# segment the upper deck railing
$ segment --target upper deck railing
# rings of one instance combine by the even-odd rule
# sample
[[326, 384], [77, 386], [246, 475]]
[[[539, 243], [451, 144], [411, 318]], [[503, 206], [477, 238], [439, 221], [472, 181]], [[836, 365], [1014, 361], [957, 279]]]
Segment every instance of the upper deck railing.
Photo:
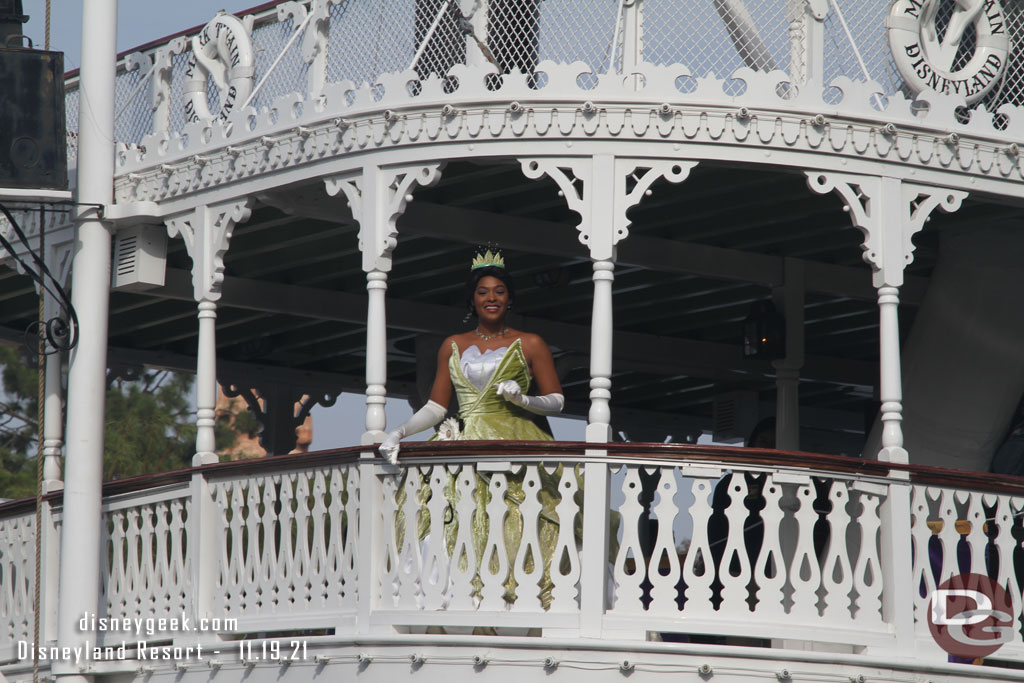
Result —
[[[639, 65], [683, 65], [687, 73], [676, 80], [677, 97], [684, 98], [708, 75], [725, 80], [724, 93], [742, 99], [746, 86], [741, 79], [727, 80], [743, 66], [760, 73], [777, 70], [786, 75], [783, 97], [794, 98], [806, 87], [822, 89], [825, 102], [838, 102], [842, 94], [832, 85], [838, 77], [876, 83], [876, 109], [885, 109], [888, 97], [905, 88], [892, 56], [885, 27], [890, 0], [839, 1], [817, 0], [568, 0], [445, 2], [441, 0], [308, 0], [263, 5], [242, 16], [252, 35], [254, 93], [247, 103], [257, 112], [273, 109], [277, 98], [294, 92], [314, 107], [328, 84], [350, 82], [355, 89], [364, 83], [375, 88], [383, 75], [413, 69], [421, 80], [432, 72], [445, 76], [454, 65], [490, 61], [499, 72], [518, 69], [529, 76], [531, 87], [542, 88], [546, 79], [539, 65], [581, 63], [591, 72], [580, 76], [580, 88], [593, 87], [600, 75], [617, 74], [643, 88], [642, 77], [632, 76]], [[194, 29], [122, 55], [117, 78], [115, 140], [135, 146], [151, 133], [182, 131], [186, 123], [187, 67], [198, 30]], [[1024, 21], [1013, 0], [1000, 4], [1011, 47], [1007, 76], [981, 103], [992, 113], [1021, 101], [1024, 69], [1012, 47]], [[76, 131], [79, 106], [76, 78], [69, 79], [66, 107], [69, 131]], [[221, 111], [220, 94], [211, 81], [207, 94], [211, 112]], [[947, 21], [954, 2], [940, 3], [939, 24]], [[457, 83], [448, 81], [453, 100], [458, 100]]]
[[[335, 634], [476, 633], [687, 642], [706, 638], [753, 638], [767, 647], [820, 646], [857, 655], [939, 663], [947, 661], [928, 633], [931, 590], [955, 574], [974, 572], [995, 578], [1013, 600], [1013, 635], [993, 658], [1024, 662], [1020, 609], [1023, 578], [1016, 558], [1024, 528], [1024, 482], [1011, 478], [831, 456], [746, 449], [649, 444], [609, 444], [607, 455], [588, 454], [584, 443], [465, 442], [407, 446], [399, 469], [350, 450], [219, 464], [109, 484], [105, 492], [101, 617], [143, 618], [184, 615], [236, 621], [222, 632], [149, 634], [148, 641], [184, 644], [298, 632]], [[0, 506], [0, 664], [15, 660], [14, 642], [32, 639], [34, 608], [33, 514], [28, 501]], [[51, 495], [44, 523], [43, 609], [53, 604], [60, 499]], [[99, 633], [101, 643], [119, 644], [122, 634]]]

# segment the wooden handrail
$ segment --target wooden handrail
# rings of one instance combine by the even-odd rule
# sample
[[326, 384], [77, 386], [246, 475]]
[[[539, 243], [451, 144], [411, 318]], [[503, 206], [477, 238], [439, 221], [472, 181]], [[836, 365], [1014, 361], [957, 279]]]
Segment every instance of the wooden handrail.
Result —
[[[1024, 477], [1018, 477], [921, 465], [890, 463], [853, 457], [769, 449], [665, 443], [622, 443], [592, 444], [583, 442], [534, 441], [452, 441], [448, 442], [411, 442], [403, 444], [402, 453], [406, 458], [491, 457], [509, 456], [558, 455], [583, 457], [588, 449], [606, 451], [608, 455], [635, 459], [696, 462], [758, 466], [783, 466], [885, 478], [896, 472], [907, 472], [911, 483], [1024, 495]], [[103, 497], [186, 482], [197, 472], [208, 476], [251, 473], [302, 468], [356, 461], [367, 446], [352, 446], [347, 448], [217, 463], [107, 482], [103, 487]], [[0, 515], [16, 514], [34, 507], [34, 497], [0, 504]], [[46, 501], [60, 502], [63, 492], [57, 491], [43, 496]]]

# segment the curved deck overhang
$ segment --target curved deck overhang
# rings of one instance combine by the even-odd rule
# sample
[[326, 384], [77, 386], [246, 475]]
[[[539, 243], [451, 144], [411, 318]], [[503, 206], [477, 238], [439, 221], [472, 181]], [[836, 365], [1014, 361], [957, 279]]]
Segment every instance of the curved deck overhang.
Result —
[[[637, 65], [636, 72], [648, 83], [640, 92], [626, 86], [620, 76], [599, 76], [595, 88], [581, 89], [577, 78], [590, 73], [586, 64], [541, 63], [537, 68], [549, 77], [543, 89], [531, 89], [524, 74], [505, 75], [501, 89], [488, 88], [492, 67], [453, 67], [459, 88], [447, 94], [436, 75], [419, 84], [415, 71], [381, 75], [376, 89], [351, 83], [330, 84], [315, 107], [296, 94], [280, 97], [271, 110], [238, 112], [227, 122], [190, 124], [180, 133], [156, 133], [118, 155], [115, 217], [168, 216], [193, 207], [358, 170], [368, 163], [382, 166], [478, 158], [583, 157], [595, 154], [787, 168], [803, 173], [826, 171], [889, 177], [999, 197], [1014, 203], [1020, 199], [1022, 171], [1015, 149], [1024, 129], [994, 127], [991, 117], [975, 116], [964, 122], [959, 98], [932, 93], [911, 101], [898, 94], [887, 97], [888, 107], [880, 111], [871, 105], [880, 88], [874, 83], [839, 82], [843, 100], [830, 104], [812, 90], [795, 100], [784, 100], [775, 93], [788, 82], [786, 74], [745, 69], [726, 79], [706, 78], [693, 93], [681, 94], [672, 84], [691, 73], [683, 66]], [[740, 80], [748, 85], [743, 95], [726, 95], [724, 85]]]
[[[100, 619], [180, 617], [234, 619], [202, 633], [169, 626], [142, 635], [99, 630], [95, 644], [180, 648], [178, 661], [148, 661], [131, 652], [116, 661], [86, 663], [86, 672], [150, 676], [296, 678], [329, 673], [384, 676], [412, 670], [439, 677], [453, 665], [475, 675], [507, 675], [518, 666], [573, 678], [575, 667], [641, 676], [670, 672], [749, 678], [787, 669], [793, 676], [897, 677], [912, 672], [945, 680], [1010, 678], [1024, 655], [1021, 623], [984, 667], [950, 664], [929, 633], [930, 590], [967, 566], [1006, 585], [1018, 616], [1023, 578], [1013, 568], [1022, 522], [1024, 482], [1017, 478], [808, 453], [666, 444], [626, 444], [461, 442], [408, 445], [397, 469], [358, 448], [213, 465], [109, 483], [104, 488]], [[4, 646], [0, 668], [10, 681], [24, 675], [26, 663], [16, 650], [19, 642], [31, 641], [34, 581], [32, 500], [0, 505], [0, 549], [6, 589], [0, 593]], [[47, 495], [43, 514], [42, 635], [53, 632], [55, 541], [63, 517], [59, 493]], [[523, 493], [479, 499], [472, 491], [482, 485], [495, 492], [516, 481]], [[73, 667], [53, 663], [50, 672], [71, 672]], [[291, 667], [278, 660], [297, 648]]]

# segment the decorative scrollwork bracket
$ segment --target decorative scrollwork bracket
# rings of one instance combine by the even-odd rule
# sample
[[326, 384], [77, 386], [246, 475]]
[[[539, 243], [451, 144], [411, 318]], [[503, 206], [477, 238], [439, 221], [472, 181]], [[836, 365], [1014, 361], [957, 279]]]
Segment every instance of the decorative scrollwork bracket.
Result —
[[807, 173], [809, 187], [815, 192], [823, 194], [834, 191], [839, 194], [845, 205], [844, 210], [850, 213], [852, 223], [863, 233], [863, 259], [872, 267], [874, 287], [901, 287], [905, 267], [913, 261], [914, 236], [921, 231], [935, 209], [950, 212], [957, 211], [969, 193], [963, 191], [906, 182], [895, 178], [814, 171]]
[[389, 272], [391, 268], [391, 254], [397, 243], [397, 220], [403, 214], [415, 188], [434, 185], [441, 178], [442, 162], [424, 165], [391, 167], [366, 166], [360, 175], [350, 175], [325, 178], [325, 184], [328, 195], [335, 196], [341, 191], [345, 194], [354, 217], [360, 225], [358, 236], [360, 250], [363, 256], [363, 270], [367, 272], [376, 271]]
[[196, 207], [192, 212], [171, 218], [166, 221], [169, 236], [173, 238], [181, 235], [193, 263], [192, 269], [195, 301], [219, 301], [224, 277], [224, 260], [235, 225], [247, 221], [251, 214], [253, 200], [248, 198], [243, 200]]

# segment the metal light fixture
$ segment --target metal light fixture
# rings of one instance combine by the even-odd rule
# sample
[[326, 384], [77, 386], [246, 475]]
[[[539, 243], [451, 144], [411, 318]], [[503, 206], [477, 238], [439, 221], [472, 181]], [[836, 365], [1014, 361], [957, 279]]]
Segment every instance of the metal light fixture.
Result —
[[776, 359], [785, 356], [785, 322], [783, 316], [778, 312], [770, 300], [754, 302], [743, 326], [744, 334], [744, 356], [749, 357], [768, 359]]

